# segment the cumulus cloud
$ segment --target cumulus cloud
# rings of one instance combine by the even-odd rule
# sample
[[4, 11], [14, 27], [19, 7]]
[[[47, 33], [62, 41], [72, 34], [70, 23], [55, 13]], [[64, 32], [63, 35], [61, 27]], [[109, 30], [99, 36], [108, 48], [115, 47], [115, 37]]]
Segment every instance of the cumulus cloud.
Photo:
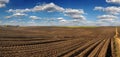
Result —
[[12, 16], [5, 16], [6, 19], [8, 19], [12, 18]]
[[60, 20], [63, 20], [65, 18], [62, 17], [60, 17], [56, 19]]
[[116, 24], [116, 20], [118, 20], [118, 17], [113, 15], [103, 15], [96, 17], [100, 20], [95, 21], [97, 22], [96, 25], [101, 26], [107, 26], [116, 25], [115, 22]]
[[50, 4], [46, 4], [35, 6], [33, 9], [33, 11], [46, 11], [50, 12], [59, 11], [61, 12], [64, 11], [64, 8], [61, 7], [56, 5], [53, 3], [48, 3]]
[[79, 22], [81, 20], [77, 20], [76, 19], [72, 20], [72, 22]]
[[102, 20], [97, 20], [102, 23], [102, 22], [105, 23], [110, 23], [114, 21], [113, 19], [100, 19]]
[[69, 19], [65, 19], [62, 17], [58, 17], [60, 18], [56, 18], [58, 19], [60, 24], [63, 25], [72, 26], [76, 26], [81, 24], [85, 25], [82, 23], [86, 23], [88, 21], [86, 20], [77, 19], [73, 19], [67, 20]]
[[72, 15], [73, 19], [78, 19], [85, 20], [86, 18], [82, 15], [73, 15], [73, 17]]
[[32, 12], [41, 11], [54, 12], [59, 12], [63, 13], [67, 16], [70, 16], [74, 19], [85, 19], [85, 17], [81, 14], [85, 14], [83, 10], [81, 9], [65, 9], [62, 7], [58, 6], [53, 3], [49, 3], [49, 4], [38, 5], [30, 9], [26, 8], [27, 9], [14, 9], [16, 10], [12, 9], [9, 9], [7, 12], [11, 13], [9, 12], [15, 13], [19, 13]]
[[27, 16], [27, 14], [21, 13], [14, 13], [14, 14], [9, 16], [5, 16], [6, 19], [9, 19], [13, 17], [18, 17]]
[[119, 23], [120, 20], [116, 19], [117, 20], [112, 19], [114, 20], [103, 19], [99, 19], [101, 20], [96, 21], [96, 25], [99, 26], [120, 26], [120, 21]]
[[99, 6], [98, 6], [93, 9], [95, 10], [99, 10], [104, 11], [104, 8]]
[[108, 20], [113, 20], [119, 18], [117, 16], [111, 15], [100, 15], [102, 16], [99, 16], [96, 18]]
[[116, 25], [117, 24], [113, 24], [117, 22], [114, 20], [118, 20], [119, 17], [118, 17], [120, 13], [120, 7], [114, 6], [110, 6], [108, 7], [95, 7], [94, 10], [98, 10], [103, 12], [107, 14], [99, 16], [96, 17], [100, 20], [97, 20], [96, 26], [97, 25], [104, 26]]
[[12, 9], [10, 9], [6, 12], [18, 13], [20, 13], [29, 12], [33, 10], [27, 8], [25, 9], [14, 9], [16, 10]]
[[67, 20], [63, 19], [64, 20], [60, 20], [60, 22], [67, 22]]
[[6, 3], [9, 3], [9, 0], [0, 0], [0, 8], [7, 6], [6, 5]]
[[5, 7], [5, 4], [1, 4], [0, 2], [0, 8]]
[[[10, 9], [7, 11], [8, 13], [12, 13], [12, 15], [9, 16], [6, 16], [6, 18], [10, 19], [9, 18], [12, 18], [13, 17], [22, 15], [21, 16], [26, 16], [25, 13], [30, 12], [33, 13], [33, 12], [36, 12], [38, 11], [41, 12], [41, 11], [46, 11], [46, 12], [58, 12], [64, 14], [65, 16], [70, 17], [74, 20], [73, 22], [77, 20], [78, 21], [79, 20], [80, 21], [80, 20], [86, 20], [85, 16], [82, 15], [85, 14], [84, 10], [83, 9], [71, 9], [71, 8], [63, 8], [63, 7], [61, 7], [53, 3], [48, 3], [48, 4], [38, 5], [32, 8], [26, 8], [26, 9]], [[58, 21], [59, 20], [60, 23], [69, 23], [70, 22], [62, 17], [60, 17], [56, 19], [56, 18], [49, 18], [49, 19], [44, 19], [44, 21], [49, 21], [49, 22]], [[37, 16], [29, 16], [30, 19], [34, 19], [35, 20], [35, 19], [40, 19], [40, 17], [37, 17]], [[70, 21], [71, 22], [71, 21]]]
[[35, 20], [40, 19], [40, 17], [35, 16], [31, 16], [28, 18]]
[[27, 14], [21, 13], [16, 13], [12, 15], [17, 17], [21, 16], [27, 16]]
[[[29, 8], [23, 9], [10, 9], [6, 11], [9, 13], [13, 13], [13, 15], [15, 15], [19, 13], [33, 12], [40, 11], [54, 12], [63, 12], [64, 10], [65, 9], [61, 7], [54, 4], [55, 3], [50, 3], [48, 4], [38, 5], [30, 9]], [[34, 16], [30, 17], [33, 19], [36, 19], [36, 17]], [[7, 16], [7, 18], [11, 18], [11, 16]]]
[[80, 14], [84, 14], [84, 11], [81, 9], [67, 9], [66, 8], [65, 13], [69, 15]]
[[27, 8], [25, 9], [17, 9], [13, 10], [15, 9], [10, 9], [6, 12], [11, 13], [13, 14], [9, 16], [4, 17], [8, 19], [14, 17], [19, 17], [26, 16], [28, 15], [24, 12], [31, 12], [31, 10]]
[[119, 4], [120, 4], [120, 0], [106, 0], [107, 3]]
[[70, 22], [62, 17], [60, 17], [56, 19], [61, 23], [66, 23]]
[[78, 19], [85, 20], [85, 17], [81, 14], [84, 14], [84, 11], [81, 9], [67, 9], [64, 11], [65, 15], [65, 16], [69, 16], [73, 18], [74, 19]]
[[102, 11], [107, 13], [116, 15], [120, 14], [120, 7], [115, 6], [111, 6], [109, 7], [105, 7], [107, 8], [101, 7], [95, 7], [94, 10], [97, 10]]
[[10, 9], [6, 12], [18, 13], [31, 12], [41, 11], [54, 12], [60, 12], [64, 11], [64, 8], [61, 7], [54, 4], [54, 3], [50, 3], [48, 4], [38, 5], [30, 9], [26, 8], [27, 9], [14, 9], [16, 10], [12, 9]]

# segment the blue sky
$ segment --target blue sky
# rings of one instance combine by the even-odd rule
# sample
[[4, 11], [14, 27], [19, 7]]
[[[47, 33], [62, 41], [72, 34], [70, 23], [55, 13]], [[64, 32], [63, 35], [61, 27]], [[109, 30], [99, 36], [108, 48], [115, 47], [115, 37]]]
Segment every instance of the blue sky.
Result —
[[79, 0], [75, 1], [71, 0], [0, 0], [0, 25], [13, 25], [30, 26], [111, 26], [120, 25], [120, 7], [120, 1], [118, 0], [87, 0]]

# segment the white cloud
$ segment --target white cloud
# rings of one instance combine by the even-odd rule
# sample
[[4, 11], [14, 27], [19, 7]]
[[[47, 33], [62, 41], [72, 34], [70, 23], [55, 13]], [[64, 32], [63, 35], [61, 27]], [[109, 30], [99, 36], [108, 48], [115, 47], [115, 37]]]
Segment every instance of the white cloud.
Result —
[[33, 10], [27, 8], [25, 9], [14, 9], [16, 10], [12, 9], [10, 9], [6, 12], [18, 13], [20, 13], [29, 12]]
[[67, 22], [67, 20], [63, 19], [64, 20], [60, 20], [60, 22]]
[[63, 20], [65, 18], [62, 17], [60, 17], [56, 19], [60, 20]]
[[60, 12], [64, 11], [64, 8], [61, 7], [54, 4], [54, 3], [50, 3], [48, 4], [38, 5], [30, 9], [26, 8], [27, 9], [14, 9], [16, 10], [12, 9], [10, 9], [6, 12], [18, 13], [31, 12], [41, 11], [54, 12]]
[[116, 24], [116, 19], [117, 21], [119, 17], [118, 17], [120, 13], [120, 7], [115, 6], [112, 6], [108, 7], [95, 7], [94, 10], [98, 10], [103, 12], [107, 14], [99, 16], [96, 17], [100, 20], [95, 21], [97, 22], [96, 25], [97, 25], [100, 26], [98, 25], [103, 26], [109, 26], [116, 25], [115, 22]]
[[27, 14], [21, 13], [14, 13], [14, 14], [9, 16], [5, 16], [6, 19], [9, 19], [13, 17], [20, 17], [27, 16]]
[[0, 8], [5, 7], [5, 4], [1, 4], [0, 2]]
[[102, 19], [97, 21], [95, 22], [97, 22], [96, 25], [99, 26], [97, 25], [102, 26], [114, 26], [119, 25], [120, 27], [120, 20], [110, 20], [106, 19]]
[[86, 18], [82, 15], [73, 15], [73, 17], [72, 15], [73, 19], [78, 19], [85, 20]]
[[38, 5], [30, 9], [26, 8], [27, 9], [10, 9], [6, 12], [18, 13], [31, 12], [41, 11], [54, 12], [62, 12], [66, 14], [67, 15], [75, 15], [73, 14], [79, 15], [84, 14], [84, 11], [81, 9], [65, 9], [62, 7], [58, 6], [53, 3], [49, 3], [49, 4]]
[[72, 20], [72, 22], [79, 22], [81, 20], [77, 20], [76, 19]]
[[30, 9], [26, 8], [27, 9], [14, 9], [16, 10], [12, 9], [9, 9], [7, 12], [11, 13], [12, 11], [13, 14], [18, 13], [33, 12], [40, 11], [55, 12], [60, 12], [65, 14], [65, 15], [70, 17], [74, 19], [78, 19], [85, 20], [86, 18], [81, 14], [85, 14], [83, 9], [65, 9], [61, 7], [54, 4], [55, 3], [50, 3], [48, 4], [38, 5]]
[[30, 16], [29, 18], [34, 20], [38, 19], [42, 19], [40, 17], [34, 16]]
[[100, 19], [95, 22], [97, 22], [96, 25], [103, 26], [109, 26], [116, 25], [115, 22], [116, 24], [116, 20], [118, 20], [118, 17], [113, 15], [103, 15], [96, 17]]
[[120, 14], [120, 7], [112, 6], [108, 7], [105, 7], [107, 8], [101, 7], [95, 7], [94, 10], [97, 10], [102, 11], [107, 13], [116, 15]]
[[[32, 13], [37, 11], [42, 12], [40, 11], [53, 12], [59, 12], [65, 15], [66, 16], [71, 17], [75, 22], [75, 20], [79, 21], [77, 20], [81, 21], [87, 19], [82, 15], [85, 14], [84, 10], [82, 9], [74, 9], [68, 8], [68, 9], [58, 6], [53, 3], [47, 3], [49, 4], [38, 5], [34, 7], [29, 9], [30, 8], [22, 9], [10, 9], [6, 12], [10, 13], [14, 13], [12, 15], [8, 16], [5, 17], [7, 18], [11, 18], [17, 16], [26, 16], [25, 13], [30, 12]], [[55, 21], [55, 20], [60, 22], [61, 23], [67, 23], [72, 22], [72, 21], [64, 19], [63, 17], [58, 17], [60, 18], [55, 19], [57, 18], [53, 18], [45, 19], [42, 21], [51, 22]], [[40, 19], [40, 17], [34, 16], [29, 16], [30, 19]]]
[[104, 8], [99, 6], [98, 6], [93, 9], [95, 10], [104, 10]]
[[[27, 8], [26, 9], [10, 9], [7, 11], [8, 13], [13, 13], [13, 15], [10, 16], [6, 16], [6, 18], [10, 18], [14, 16], [18, 16], [18, 15], [20, 16], [20, 15], [25, 15], [23, 13], [26, 13], [26, 12], [47, 11], [47, 12], [63, 12], [64, 11], [64, 8], [61, 7], [56, 5], [54, 3], [44, 4], [43, 5], [38, 5], [30, 9]], [[36, 19], [36, 17], [34, 16], [29, 17], [32, 19]], [[21, 14], [22, 13], [22, 14]]]
[[102, 19], [97, 21], [102, 22], [106, 22], [110, 23], [114, 21], [114, 19]]
[[62, 17], [57, 18], [57, 20], [62, 24], [64, 24], [70, 22]]
[[8, 19], [12, 18], [12, 16], [5, 16], [6, 19]]
[[64, 8], [61, 7], [56, 5], [53, 3], [48, 3], [50, 4], [45, 4], [36, 6], [31, 10], [36, 11], [45, 11], [49, 12], [60, 11], [60, 12], [64, 11]]
[[23, 16], [27, 16], [27, 14], [21, 13], [16, 13], [12, 15], [16, 17]]
[[85, 17], [81, 14], [85, 14], [83, 10], [81, 9], [67, 9], [64, 11], [65, 15], [65, 16], [69, 16], [73, 18], [74, 19], [78, 19], [85, 20]]
[[1, 3], [8, 3], [10, 1], [8, 0], [0, 0]]
[[120, 0], [106, 0], [107, 3], [119, 4], [120, 4]]
[[119, 18], [117, 16], [111, 15], [100, 15], [102, 16], [98, 16], [97, 18], [102, 19], [113, 20]]
[[72, 15], [77, 14], [77, 15], [82, 14], [84, 14], [84, 11], [81, 9], [66, 9], [64, 12], [68, 15]]
[[6, 3], [9, 3], [9, 0], [0, 0], [0, 8], [7, 6], [6, 5]]

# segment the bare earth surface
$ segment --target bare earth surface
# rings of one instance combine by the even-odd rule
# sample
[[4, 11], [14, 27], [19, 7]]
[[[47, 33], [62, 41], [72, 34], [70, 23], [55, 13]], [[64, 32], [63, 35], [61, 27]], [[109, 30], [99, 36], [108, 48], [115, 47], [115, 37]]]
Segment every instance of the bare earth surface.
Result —
[[116, 47], [117, 57], [120, 57], [120, 39], [118, 38], [116, 38], [116, 43], [117, 49]]
[[[64, 27], [39, 27], [35, 26], [37, 27], [0, 27], [0, 57], [116, 57], [115, 53], [114, 44], [114, 40], [113, 40], [115, 33], [115, 28], [113, 27], [80, 27], [76, 28]], [[120, 40], [117, 40], [118, 44], [119, 44], [120, 44]], [[117, 30], [120, 31], [120, 29]], [[119, 45], [118, 46], [120, 47]]]

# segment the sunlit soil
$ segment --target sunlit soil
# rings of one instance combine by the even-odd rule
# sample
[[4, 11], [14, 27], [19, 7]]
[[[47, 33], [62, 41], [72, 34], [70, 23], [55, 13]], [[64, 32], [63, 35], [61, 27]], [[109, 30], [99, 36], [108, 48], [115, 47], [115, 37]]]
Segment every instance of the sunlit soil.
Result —
[[116, 53], [117, 57], [120, 57], [120, 39], [118, 38], [115, 39], [116, 45]]

